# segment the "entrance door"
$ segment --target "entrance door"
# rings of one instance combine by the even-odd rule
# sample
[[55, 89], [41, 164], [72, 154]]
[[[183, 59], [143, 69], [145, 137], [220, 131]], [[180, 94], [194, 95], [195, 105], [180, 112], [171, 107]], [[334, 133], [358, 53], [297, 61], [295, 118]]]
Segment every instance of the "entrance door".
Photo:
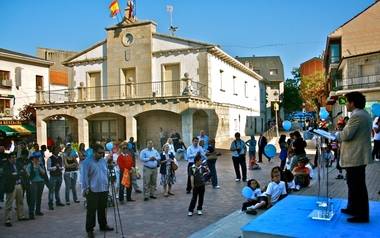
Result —
[[88, 88], [88, 94], [87, 100], [101, 100], [101, 77], [100, 72], [93, 72], [88, 74], [88, 80], [87, 84]]
[[169, 65], [164, 65], [163, 68], [163, 82], [162, 87], [163, 95], [161, 96], [175, 96], [179, 95], [180, 89], [180, 73], [179, 64], [173, 64]]

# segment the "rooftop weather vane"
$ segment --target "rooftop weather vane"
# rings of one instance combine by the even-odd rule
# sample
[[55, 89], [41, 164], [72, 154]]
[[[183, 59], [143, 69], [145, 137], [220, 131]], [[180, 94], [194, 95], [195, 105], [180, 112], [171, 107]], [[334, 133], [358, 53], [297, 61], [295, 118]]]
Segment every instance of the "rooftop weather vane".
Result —
[[176, 31], [178, 30], [178, 27], [174, 26], [173, 25], [173, 17], [172, 15], [174, 8], [172, 5], [168, 5], [166, 6], [166, 10], [169, 14], [170, 18], [170, 24], [169, 31], [170, 31], [172, 36], [174, 36]]

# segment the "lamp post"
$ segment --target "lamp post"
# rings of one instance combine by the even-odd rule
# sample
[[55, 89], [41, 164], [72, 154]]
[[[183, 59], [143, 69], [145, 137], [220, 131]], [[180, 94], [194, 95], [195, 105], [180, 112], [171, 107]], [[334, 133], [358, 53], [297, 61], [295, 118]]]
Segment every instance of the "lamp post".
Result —
[[274, 104], [275, 117], [276, 121], [276, 136], [279, 137], [278, 122], [278, 116], [277, 114], [279, 110], [279, 105], [276, 101]]

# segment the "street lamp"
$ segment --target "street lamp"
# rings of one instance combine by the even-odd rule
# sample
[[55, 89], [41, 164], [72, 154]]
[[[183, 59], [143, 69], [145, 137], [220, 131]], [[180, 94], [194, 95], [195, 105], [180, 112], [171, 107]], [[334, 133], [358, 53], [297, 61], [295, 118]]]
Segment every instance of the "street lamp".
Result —
[[277, 137], [279, 137], [278, 122], [278, 116], [277, 114], [279, 110], [279, 105], [276, 101], [274, 104], [275, 117], [276, 121], [276, 133]]

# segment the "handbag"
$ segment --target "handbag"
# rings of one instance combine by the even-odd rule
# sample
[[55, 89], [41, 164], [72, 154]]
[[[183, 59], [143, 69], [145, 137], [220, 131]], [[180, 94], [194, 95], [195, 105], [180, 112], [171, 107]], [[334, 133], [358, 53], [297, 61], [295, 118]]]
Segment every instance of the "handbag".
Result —
[[127, 188], [130, 188], [131, 187], [131, 183], [130, 174], [128, 169], [125, 169], [123, 173], [123, 175], [122, 179], [121, 184]]
[[174, 162], [171, 162], [171, 168], [174, 172], [175, 171], [178, 169], [178, 165]]

